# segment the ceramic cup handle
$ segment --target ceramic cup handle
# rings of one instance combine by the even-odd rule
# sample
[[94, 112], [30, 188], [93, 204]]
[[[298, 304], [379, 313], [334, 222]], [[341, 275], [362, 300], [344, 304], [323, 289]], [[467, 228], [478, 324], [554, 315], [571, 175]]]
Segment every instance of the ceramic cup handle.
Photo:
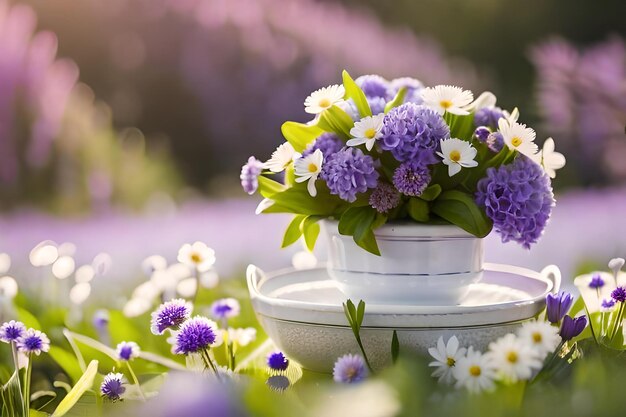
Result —
[[246, 274], [247, 282], [249, 291], [252, 298], [254, 298], [259, 295], [259, 291], [258, 287], [261, 282], [265, 276], [264, 272], [256, 266], [252, 264], [247, 266]]
[[561, 284], [561, 272], [559, 268], [555, 265], [549, 265], [541, 270], [541, 275], [553, 283], [552, 287], [551, 292], [556, 293], [560, 290]]

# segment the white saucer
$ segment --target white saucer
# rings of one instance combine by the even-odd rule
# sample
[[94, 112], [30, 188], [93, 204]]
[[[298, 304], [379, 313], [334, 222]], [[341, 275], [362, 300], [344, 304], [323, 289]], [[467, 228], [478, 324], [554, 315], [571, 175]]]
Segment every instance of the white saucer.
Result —
[[[375, 367], [384, 365], [390, 361], [389, 350], [393, 330], [397, 330], [401, 349], [425, 353], [428, 347], [435, 345], [438, 337], [456, 335], [463, 345], [484, 349], [489, 342], [502, 335], [515, 330], [524, 321], [536, 316], [545, 306], [545, 298], [548, 293], [559, 291], [561, 277], [559, 269], [552, 265], [539, 272], [507, 265], [486, 264], [483, 281], [474, 285], [459, 305], [441, 306], [367, 305], [361, 334], [368, 354]], [[342, 354], [359, 352], [341, 305], [346, 299], [328, 275], [325, 268], [302, 270], [289, 269], [266, 274], [254, 265], [249, 265], [247, 272], [248, 286], [253, 306], [264, 329], [282, 351], [308, 369], [325, 372], [331, 371], [335, 359]]]

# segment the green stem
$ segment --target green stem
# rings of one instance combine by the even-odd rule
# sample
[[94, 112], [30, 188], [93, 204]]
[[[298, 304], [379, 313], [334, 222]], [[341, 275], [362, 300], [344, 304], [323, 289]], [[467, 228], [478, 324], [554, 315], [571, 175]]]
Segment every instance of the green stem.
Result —
[[17, 376], [17, 382], [19, 391], [22, 392], [21, 383], [21, 379], [19, 374], [20, 370], [19, 365], [19, 359], [17, 347], [15, 341], [12, 341], [11, 344], [12, 355]]
[[221, 378], [219, 374], [219, 372], [215, 364], [210, 357], [209, 351], [207, 349], [203, 349], [205, 350], [201, 351], [201, 356], [204, 360], [206, 365], [212, 369], [218, 380], [222, 379]]
[[24, 416], [27, 417], [29, 416], [30, 404], [30, 389], [32, 370], [32, 353], [28, 353], [28, 363], [25, 375], [24, 388]]
[[355, 337], [358, 345], [363, 355], [363, 357], [369, 370], [373, 375], [374, 371], [371, 365], [367, 356], [363, 345], [361, 341], [360, 334], [356, 332], [355, 333]]
[[624, 304], [626, 303], [622, 302], [621, 301], [620, 306], [615, 322], [613, 326], [613, 330], [610, 339], [611, 343], [617, 334], [617, 330], [621, 328], [621, 324], [623, 320]]
[[127, 366], [134, 383], [137, 387], [139, 391], [140, 395], [144, 402], [145, 400], [146, 402], [146, 397], [143, 391], [136, 375], [130, 363], [130, 361], [126, 361]]

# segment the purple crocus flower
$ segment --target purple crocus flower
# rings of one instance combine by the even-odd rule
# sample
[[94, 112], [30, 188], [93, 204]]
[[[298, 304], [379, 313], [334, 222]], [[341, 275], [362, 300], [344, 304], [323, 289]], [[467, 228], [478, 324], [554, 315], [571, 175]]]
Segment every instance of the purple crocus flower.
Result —
[[515, 241], [527, 249], [540, 238], [549, 219], [555, 202], [549, 177], [539, 165], [523, 155], [519, 155], [512, 164], [488, 169], [487, 176], [478, 182], [476, 196], [476, 201], [479, 206], [484, 207], [487, 215], [493, 222], [494, 228], [501, 236], [502, 242]]
[[345, 148], [340, 151], [329, 156], [326, 159], [322, 167], [321, 178], [326, 182], [331, 194], [337, 195], [342, 199], [349, 202], [355, 202], [357, 193], [365, 193], [368, 189], [376, 187], [379, 175], [375, 167], [375, 163], [372, 157], [364, 154], [360, 149], [354, 148]]
[[241, 171], [240, 178], [242, 187], [246, 193], [251, 195], [255, 193], [258, 187], [258, 179], [263, 169], [263, 163], [257, 159], [253, 156], [250, 156], [247, 163], [241, 167]]
[[126, 381], [122, 373], [110, 373], [105, 376], [103, 381], [100, 387], [100, 391], [102, 396], [114, 402], [120, 400], [122, 396], [126, 390], [125, 385]]
[[611, 292], [611, 298], [617, 302], [622, 302], [622, 303], [626, 301], [626, 287], [617, 287], [616, 289]]
[[585, 328], [587, 324], [587, 320], [586, 316], [581, 316], [573, 318], [568, 315], [566, 315], [563, 319], [562, 325], [559, 333], [563, 341], [568, 341], [579, 335]]
[[347, 354], [338, 358], [333, 369], [333, 378], [335, 382], [346, 383], [351, 383], [360, 382], [368, 376], [368, 369], [362, 356], [358, 355]]
[[15, 342], [26, 333], [26, 326], [21, 322], [13, 320], [5, 323], [0, 327], [0, 341], [7, 343]]
[[267, 357], [267, 364], [270, 369], [276, 371], [285, 371], [289, 365], [289, 361], [286, 357], [282, 352], [271, 352]]
[[603, 280], [599, 274], [594, 274], [591, 279], [590, 283], [587, 285], [591, 288], [596, 289], [602, 288], [605, 284], [605, 281]]
[[547, 318], [551, 323], [557, 323], [563, 319], [570, 309], [572, 305], [573, 301], [573, 297], [570, 293], [563, 291], [556, 294], [551, 293], [546, 296], [546, 300]]

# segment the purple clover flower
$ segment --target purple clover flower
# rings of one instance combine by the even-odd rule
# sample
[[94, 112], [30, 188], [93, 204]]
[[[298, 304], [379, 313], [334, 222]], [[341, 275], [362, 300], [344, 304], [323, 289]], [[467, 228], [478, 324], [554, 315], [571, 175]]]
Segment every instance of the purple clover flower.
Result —
[[474, 134], [474, 135], [479, 141], [483, 143], [487, 143], [488, 138], [491, 133], [491, 131], [488, 127], [484, 126], [480, 126], [475, 129]]
[[100, 388], [101, 395], [114, 402], [120, 400], [122, 396], [126, 390], [125, 386], [124, 386], [126, 382], [123, 374], [119, 373], [110, 373], [105, 376]]
[[323, 155], [325, 160], [331, 155], [341, 150], [344, 146], [344, 144], [335, 133], [323, 133], [315, 139], [315, 141], [306, 148], [302, 154], [302, 158], [312, 154], [318, 149], [320, 149]]
[[487, 126], [493, 128], [497, 128], [498, 124], [498, 120], [504, 116], [501, 108], [497, 107], [483, 107], [475, 112], [474, 119], [474, 126]]
[[621, 287], [621, 286], [614, 289], [611, 293], [611, 298], [617, 302], [622, 302], [622, 303], [626, 301], [626, 287]]
[[282, 352], [271, 352], [267, 357], [267, 364], [270, 369], [274, 371], [285, 371], [289, 365], [289, 361], [286, 357]]
[[4, 323], [0, 328], [0, 341], [6, 343], [15, 342], [26, 333], [26, 326], [21, 322], [13, 320]]
[[571, 307], [573, 302], [573, 297], [570, 293], [563, 291], [556, 294], [549, 293], [546, 297], [547, 320], [553, 323], [557, 323], [562, 320], [565, 315], [567, 314]]
[[211, 315], [216, 319], [226, 319], [238, 316], [240, 312], [240, 304], [236, 299], [232, 298], [226, 298], [215, 301], [211, 306]]
[[363, 75], [355, 79], [355, 83], [359, 86], [366, 96], [368, 98], [374, 98], [374, 97], [386, 99], [388, 94], [388, 90], [390, 86], [389, 82], [385, 79], [378, 75]]
[[176, 330], [184, 322], [190, 317], [192, 310], [192, 305], [183, 299], [174, 299], [160, 305], [158, 309], [151, 314], [151, 330], [154, 335], [161, 335], [168, 328]]
[[258, 179], [263, 169], [263, 163], [255, 158], [254, 156], [250, 156], [247, 163], [241, 167], [241, 171], [240, 178], [242, 187], [246, 193], [251, 195], [255, 193], [258, 187]]
[[140, 350], [139, 346], [134, 342], [129, 342], [123, 341], [117, 345], [116, 351], [118, 360], [123, 361], [130, 361], [139, 356]]
[[394, 186], [386, 182], [381, 181], [373, 191], [370, 196], [369, 201], [370, 206], [377, 210], [380, 213], [386, 213], [398, 206], [400, 202], [401, 198], [400, 194]]
[[528, 158], [519, 154], [512, 164], [488, 169], [487, 176], [478, 182], [476, 197], [477, 204], [485, 209], [487, 216], [493, 221], [495, 230], [500, 234], [503, 242], [515, 241], [521, 244], [525, 248], [529, 249], [532, 244], [537, 242], [543, 231], [548, 221], [555, 202], [549, 178], [540, 166]]
[[592, 280], [588, 283], [589, 288], [597, 289], [601, 288], [605, 285], [605, 281], [603, 280], [599, 274], [594, 274], [591, 279]]
[[450, 137], [450, 131], [442, 116], [430, 108], [412, 103], [406, 103], [392, 109], [385, 115], [381, 132], [382, 136], [379, 142], [382, 149], [391, 152], [395, 159], [401, 162], [410, 162], [416, 165], [425, 165], [438, 163], [435, 153], [441, 140]]
[[579, 335], [585, 328], [587, 324], [587, 320], [586, 316], [581, 316], [573, 318], [568, 315], [566, 315], [563, 320], [559, 334], [564, 341], [568, 341]]
[[348, 354], [338, 358], [334, 365], [333, 372], [333, 378], [335, 382], [346, 383], [353, 383], [360, 382], [368, 376], [368, 371], [364, 359], [359, 355]]
[[364, 155], [360, 149], [354, 148], [345, 148], [340, 151], [327, 157], [321, 169], [321, 178], [326, 182], [331, 194], [337, 195], [342, 199], [349, 202], [354, 202], [356, 199], [356, 194], [365, 192], [370, 188], [376, 188], [379, 174], [376, 170], [374, 161], [372, 157], [368, 155]]
[[393, 180], [393, 184], [400, 193], [410, 196], [420, 196], [427, 187], [431, 179], [431, 175], [429, 169], [424, 166], [413, 166], [409, 163], [403, 163], [394, 171]]
[[217, 325], [212, 321], [205, 317], [200, 316], [196, 316], [182, 323], [179, 331], [176, 335], [176, 344], [174, 349], [174, 353], [186, 355], [192, 353], [196, 353], [209, 348], [218, 341], [218, 334]]
[[50, 348], [50, 341], [45, 333], [38, 330], [32, 329], [28, 329], [17, 341], [16, 345], [18, 350], [27, 355], [33, 354], [38, 355], [42, 352], [48, 352]]

